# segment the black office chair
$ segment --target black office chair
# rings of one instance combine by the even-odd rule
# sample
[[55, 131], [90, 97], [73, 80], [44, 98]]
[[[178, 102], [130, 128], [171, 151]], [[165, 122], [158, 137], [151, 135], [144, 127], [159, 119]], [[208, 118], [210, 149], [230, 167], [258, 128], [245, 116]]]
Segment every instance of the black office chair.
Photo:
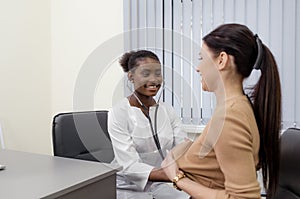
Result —
[[281, 139], [281, 149], [280, 162], [279, 181], [278, 190], [273, 199], [300, 199], [300, 129], [293, 128], [289, 128], [282, 134]]
[[105, 110], [101, 111], [95, 111], [77, 112], [61, 113], [56, 115], [53, 119], [53, 123], [52, 132], [54, 155], [56, 156], [72, 158], [110, 163], [114, 157], [112, 146], [109, 135], [107, 129], [107, 115], [108, 111]]

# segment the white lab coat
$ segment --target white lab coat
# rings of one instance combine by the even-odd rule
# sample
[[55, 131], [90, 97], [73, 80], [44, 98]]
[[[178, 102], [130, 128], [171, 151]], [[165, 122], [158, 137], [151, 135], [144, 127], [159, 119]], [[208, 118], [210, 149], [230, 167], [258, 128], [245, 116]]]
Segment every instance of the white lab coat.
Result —
[[[160, 182], [149, 182], [148, 177], [152, 169], [160, 167], [162, 160], [154, 141], [150, 125], [148, 120], [139, 108], [131, 106], [127, 98], [123, 98], [119, 103], [109, 110], [108, 117], [108, 129], [111, 139], [115, 156], [115, 158], [112, 162], [113, 164], [117, 164], [123, 167], [123, 170], [117, 173], [117, 185], [118, 199], [137, 198], [152, 198], [161, 199], [168, 198], [177, 199], [190, 198], [183, 192], [179, 192], [168, 184]], [[181, 128], [181, 122], [174, 109], [170, 106], [162, 102], [159, 102], [156, 123], [157, 121], [157, 132], [163, 153], [166, 154], [166, 150], [170, 150], [178, 143], [182, 142], [187, 135]], [[149, 111], [154, 129], [155, 117], [155, 106], [152, 106]]]

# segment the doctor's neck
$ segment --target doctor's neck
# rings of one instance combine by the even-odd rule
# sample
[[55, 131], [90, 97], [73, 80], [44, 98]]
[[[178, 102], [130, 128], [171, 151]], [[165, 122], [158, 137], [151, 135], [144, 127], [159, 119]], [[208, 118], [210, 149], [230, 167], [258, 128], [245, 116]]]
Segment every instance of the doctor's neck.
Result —
[[[138, 103], [139, 106], [137, 107], [141, 107], [145, 108], [146, 106], [147, 110], [150, 106], [152, 106], [156, 104], [156, 102], [153, 97], [153, 96], [144, 95], [136, 91], [135, 90], [131, 96], [130, 95], [130, 99], [133, 103], [134, 102], [134, 101]], [[135, 104], [137, 103], [134, 103]]]

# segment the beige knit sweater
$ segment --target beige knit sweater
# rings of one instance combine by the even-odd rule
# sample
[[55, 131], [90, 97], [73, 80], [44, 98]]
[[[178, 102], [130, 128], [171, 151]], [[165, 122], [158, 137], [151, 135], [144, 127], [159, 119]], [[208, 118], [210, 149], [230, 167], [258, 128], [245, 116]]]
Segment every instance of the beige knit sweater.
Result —
[[187, 151], [177, 158], [178, 167], [183, 170], [190, 179], [210, 188], [219, 190], [217, 198], [220, 199], [233, 198], [237, 199], [240, 198], [255, 199], [260, 198], [260, 186], [258, 182], [256, 173], [259, 160], [258, 154], [259, 152], [259, 133], [253, 111], [250, 103], [246, 96], [239, 96], [228, 100], [223, 104], [217, 107], [210, 121], [202, 133], [194, 142]]

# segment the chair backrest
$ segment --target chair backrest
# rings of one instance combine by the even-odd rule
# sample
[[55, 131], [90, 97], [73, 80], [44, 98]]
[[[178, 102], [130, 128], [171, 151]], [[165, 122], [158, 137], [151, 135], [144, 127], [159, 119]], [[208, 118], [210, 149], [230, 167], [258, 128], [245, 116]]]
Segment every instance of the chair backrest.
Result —
[[277, 192], [275, 195], [274, 199], [300, 199], [300, 129], [293, 128], [289, 128], [282, 134], [281, 139], [281, 148], [280, 163], [279, 180], [279, 184]]
[[108, 111], [103, 110], [101, 111], [71, 112], [67, 113], [61, 113], [54, 116], [53, 121], [52, 134], [54, 155], [57, 156], [88, 160], [103, 162], [108, 163], [112, 161], [114, 157], [112, 146], [109, 135], [107, 129], [107, 115]]

